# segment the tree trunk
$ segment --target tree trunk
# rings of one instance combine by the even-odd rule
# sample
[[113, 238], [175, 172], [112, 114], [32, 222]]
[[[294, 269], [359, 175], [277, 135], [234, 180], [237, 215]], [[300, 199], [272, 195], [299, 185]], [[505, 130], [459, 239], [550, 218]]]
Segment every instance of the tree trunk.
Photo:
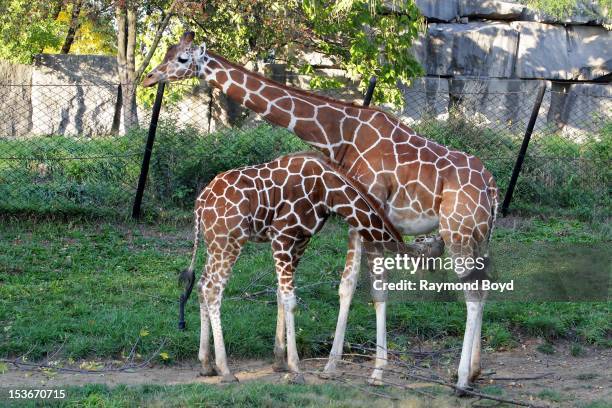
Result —
[[128, 6], [125, 1], [117, 1], [116, 6], [116, 14], [118, 33], [118, 48], [117, 55], [118, 71], [122, 95], [122, 103], [124, 127], [127, 130], [138, 126], [138, 120], [136, 100], [135, 65], [136, 25], [136, 15], [135, 6], [132, 1]]
[[79, 18], [82, 5], [82, 0], [74, 0], [72, 9], [70, 22], [68, 31], [63, 45], [60, 52], [62, 54], [68, 54], [73, 43], [75, 38], [76, 33], [80, 25]]
[[137, 2], [128, 0], [116, 0], [115, 4], [118, 38], [118, 46], [117, 55], [118, 71], [121, 89], [124, 128], [127, 130], [134, 127], [138, 127], [138, 116], [136, 100], [136, 92], [138, 83], [149, 63], [166, 27], [174, 13], [174, 9], [178, 0], [173, 1], [166, 12], [164, 17], [158, 27], [152, 44], [140, 67], [136, 70], [135, 60], [136, 44], [137, 22]]

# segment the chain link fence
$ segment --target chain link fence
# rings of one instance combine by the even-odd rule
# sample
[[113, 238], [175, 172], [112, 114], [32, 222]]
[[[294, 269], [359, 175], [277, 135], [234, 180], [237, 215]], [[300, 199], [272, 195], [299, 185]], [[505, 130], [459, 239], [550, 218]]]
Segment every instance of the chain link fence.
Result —
[[[144, 102], [139, 110], [141, 128], [125, 131], [121, 118], [117, 84], [100, 83], [81, 85], [0, 85], [0, 98], [6, 103], [0, 110], [0, 209], [7, 211], [101, 211], [126, 216], [130, 213], [140, 172], [151, 109]], [[270, 125], [203, 85], [171, 84], [166, 90], [152, 155], [143, 205], [146, 211], [171, 208], [190, 209], [197, 192], [219, 172], [235, 167], [267, 161], [285, 153], [309, 149], [307, 145], [287, 130]], [[511, 207], [527, 210], [545, 208], [555, 213], [571, 212], [588, 219], [607, 217], [610, 212], [610, 153], [612, 149], [612, 100], [609, 87], [581, 85], [574, 88], [547, 87]], [[400, 115], [405, 122], [426, 137], [480, 157], [496, 177], [502, 196], [506, 190], [535, 100], [537, 85], [496, 89], [490, 81], [455, 80], [449, 88], [419, 83], [404, 90], [407, 106]]]

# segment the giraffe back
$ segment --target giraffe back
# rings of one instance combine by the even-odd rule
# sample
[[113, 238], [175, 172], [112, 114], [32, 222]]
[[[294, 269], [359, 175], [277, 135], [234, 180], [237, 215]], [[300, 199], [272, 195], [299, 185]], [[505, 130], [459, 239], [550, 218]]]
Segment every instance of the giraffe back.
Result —
[[267, 241], [271, 235], [280, 233], [298, 238], [307, 238], [317, 233], [331, 213], [337, 213], [358, 230], [367, 241], [402, 241], [401, 234], [393, 227], [380, 207], [360, 185], [347, 176], [341, 168], [322, 155], [311, 152], [283, 156], [267, 163], [230, 170], [220, 174], [203, 190], [196, 203], [196, 212], [201, 218], [204, 228], [204, 235], [207, 242], [232, 237], [237, 239], [243, 237], [256, 241]]

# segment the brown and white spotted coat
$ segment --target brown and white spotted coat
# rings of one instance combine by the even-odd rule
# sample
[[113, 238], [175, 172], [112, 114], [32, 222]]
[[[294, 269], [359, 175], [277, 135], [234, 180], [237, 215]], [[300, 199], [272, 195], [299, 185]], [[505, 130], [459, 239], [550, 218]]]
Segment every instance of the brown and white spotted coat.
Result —
[[[216, 366], [225, 381], [235, 380], [227, 365], [220, 320], [220, 309], [223, 291], [242, 248], [247, 241], [271, 242], [278, 283], [278, 320], [275, 353], [278, 365], [284, 365], [285, 351], [284, 331], [286, 326], [288, 370], [299, 373], [293, 313], [296, 305], [294, 290], [294, 274], [299, 261], [311, 237], [319, 231], [332, 212], [343, 217], [361, 238], [369, 242], [395, 242], [403, 252], [410, 252], [409, 248], [403, 244], [401, 236], [369, 197], [361, 191], [326, 158], [316, 153], [301, 153], [281, 157], [268, 163], [230, 170], [216, 176], [197, 198], [195, 209], [195, 242], [191, 265], [187, 271], [187, 280], [193, 282], [198, 239], [202, 235], [207, 247], [207, 261], [205, 270], [198, 284], [198, 292], [201, 302], [201, 335], [199, 356], [205, 376], [213, 373], [209, 358], [209, 324], [212, 325]], [[345, 271], [342, 280], [353, 279], [354, 271]]]
[[[361, 184], [383, 209], [394, 226], [404, 234], [416, 235], [438, 230], [451, 256], [457, 258], [488, 256], [488, 246], [494, 223], [497, 205], [497, 188], [493, 177], [478, 158], [462, 152], [449, 149], [417, 134], [398, 119], [389, 114], [374, 108], [360, 107], [274, 82], [206, 50], [205, 46], [193, 46], [194, 33], [186, 33], [178, 44], [170, 48], [163, 63], [151, 71], [143, 82], [143, 86], [151, 86], [160, 81], [199, 77], [226, 93], [229, 97], [256, 112], [272, 123], [288, 128], [303, 140], [322, 152], [343, 168], [347, 175]], [[466, 293], [467, 317], [457, 383], [459, 389], [467, 388], [469, 381], [475, 379], [480, 371], [481, 323], [486, 292]], [[386, 356], [385, 302], [375, 302], [377, 314], [377, 353], [376, 368], [371, 377], [375, 380], [380, 380]], [[337, 330], [333, 348], [326, 370], [333, 371], [341, 354], [344, 332]], [[350, 239], [350, 249], [358, 252], [361, 241]], [[470, 276], [469, 271], [459, 276], [464, 278]], [[340, 288], [348, 292], [352, 288]]]

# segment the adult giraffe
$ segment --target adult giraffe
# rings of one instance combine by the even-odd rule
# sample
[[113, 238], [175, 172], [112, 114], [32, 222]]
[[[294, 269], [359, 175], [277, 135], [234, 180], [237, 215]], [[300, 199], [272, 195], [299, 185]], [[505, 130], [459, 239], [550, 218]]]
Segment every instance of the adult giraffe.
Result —
[[[389, 220], [403, 233], [409, 235], [425, 234], [437, 228], [451, 256], [455, 258], [488, 257], [488, 246], [495, 220], [497, 205], [497, 190], [493, 176], [476, 157], [449, 149], [418, 135], [398, 119], [378, 109], [357, 106], [277, 83], [206, 50], [206, 45], [193, 46], [194, 33], [186, 32], [177, 45], [169, 47], [162, 63], [151, 71], [143, 82], [143, 86], [151, 86], [160, 81], [175, 81], [195, 76], [220, 89], [230, 98], [259, 114], [270, 122], [293, 131], [297, 136], [326, 155], [344, 169], [347, 175], [363, 185], [384, 210]], [[457, 389], [467, 389], [480, 373], [481, 329], [486, 291], [466, 292], [467, 318], [458, 373]], [[333, 372], [341, 355], [348, 310], [355, 287], [356, 277], [349, 277], [340, 283], [340, 310], [335, 337], [326, 371]], [[374, 382], [381, 381], [386, 358], [385, 301], [375, 301], [377, 324], [377, 356], [372, 378]], [[359, 253], [363, 244], [357, 237], [349, 240], [349, 252]], [[472, 270], [456, 274], [462, 279], [476, 279]], [[347, 262], [357, 262], [357, 257], [347, 257]]]

